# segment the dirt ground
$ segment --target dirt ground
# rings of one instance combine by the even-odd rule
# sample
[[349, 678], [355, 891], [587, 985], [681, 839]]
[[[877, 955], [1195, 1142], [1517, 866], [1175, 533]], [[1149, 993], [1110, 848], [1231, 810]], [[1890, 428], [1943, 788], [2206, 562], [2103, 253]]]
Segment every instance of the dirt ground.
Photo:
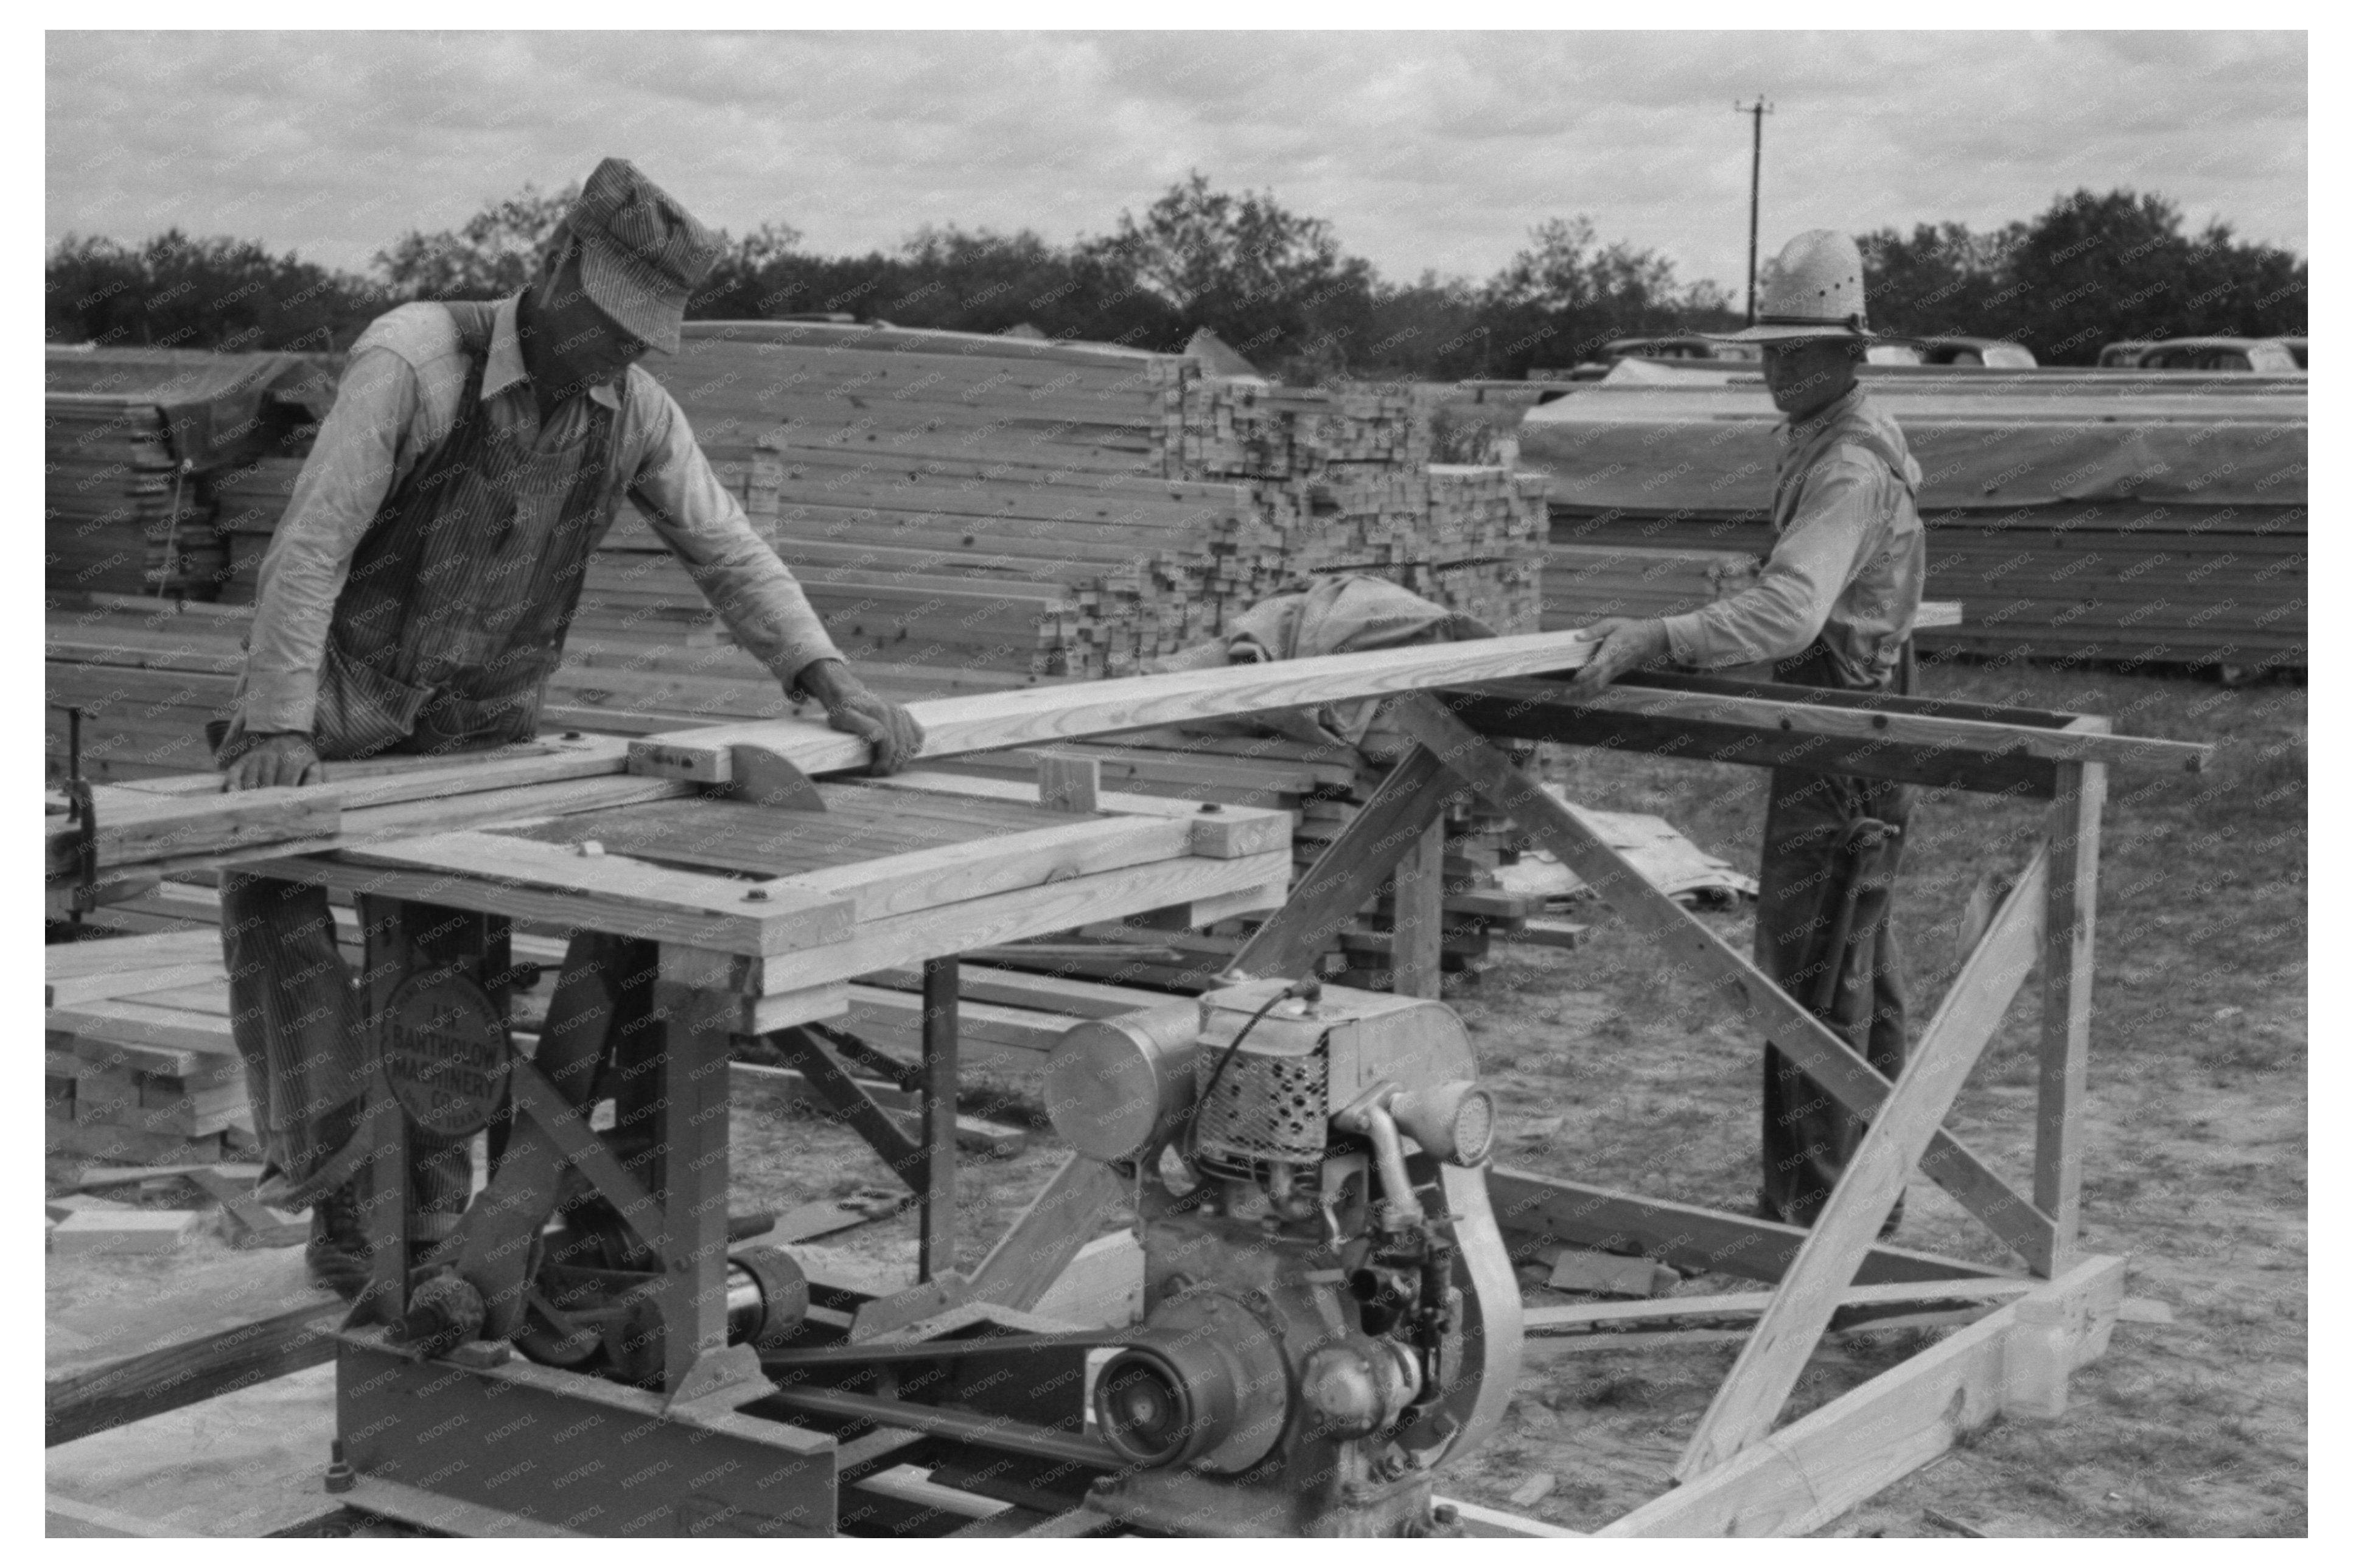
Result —
[[[2169, 1304], [2172, 1324], [2120, 1323], [2105, 1359], [2076, 1375], [2067, 1415], [2043, 1425], [2002, 1421], [1831, 1525], [1831, 1535], [1935, 1535], [1957, 1524], [1991, 1535], [2293, 1535], [2306, 1530], [2306, 693], [2300, 689], [1960, 666], [1923, 671], [1926, 693], [2109, 714], [2125, 731], [2221, 742], [2216, 765], [2204, 775], [2114, 774], [2102, 867], [2084, 1209], [2087, 1247], [2130, 1258], [2129, 1294]], [[1651, 962], [1645, 944], [1602, 910], [1587, 905], [1588, 941], [1574, 952], [1512, 946], [1459, 1005], [1505, 1107], [1504, 1163], [1742, 1210], [1755, 1193], [1758, 1073], [1756, 1046]], [[1441, 1480], [1445, 1490], [1499, 1507], [1535, 1473], [1555, 1476], [1552, 1492], [1522, 1512], [1591, 1530], [1664, 1489], [1674, 1458], [1738, 1347], [1729, 1343], [1680, 1351], [1534, 1352], [1504, 1435]], [[1897, 897], [1918, 1026], [1949, 975], [1963, 903], [1981, 870], [2022, 864], [2034, 807], [1953, 795], [1922, 803]], [[1574, 797], [1607, 808], [1656, 812], [1734, 864], [1753, 866], [1763, 812], [1763, 775], [1753, 770], [1577, 752], [1567, 773]], [[890, 1184], [883, 1167], [852, 1134], [755, 1092], [734, 1108], [736, 1207], [792, 1205]], [[2029, 1173], [2038, 1005], [2030, 984], [1955, 1110], [1956, 1131], [2020, 1182]], [[1061, 1152], [1042, 1131], [1014, 1159], [965, 1158], [958, 1260], [969, 1268], [1057, 1165]], [[877, 1289], [911, 1280], [914, 1220], [909, 1215], [796, 1248], [814, 1269]], [[1923, 1330], [1848, 1337], [1817, 1358], [1791, 1408], [1810, 1409], [1919, 1347]], [[1941, 1191], [1915, 1176], [1900, 1241], [1994, 1262], [2005, 1257]], [[965, 1108], [1016, 1123], [1036, 1109], [1036, 1079], [979, 1063]], [[1744, 908], [1704, 917], [1745, 951], [1750, 916]], [[1687, 1293], [1750, 1288], [1746, 1281], [1708, 1276], [1683, 1285]]]
[[[2306, 692], [2301, 689], [1957, 665], [1923, 671], [1926, 693], [2107, 714], [2126, 732], [2221, 742], [2215, 766], [2200, 776], [2112, 773], [2103, 850], [2084, 1207], [2086, 1247], [2130, 1258], [2129, 1294], [2170, 1305], [2172, 1324], [2120, 1323], [2105, 1358], [2075, 1377], [2068, 1414], [2050, 1424], [2003, 1421], [1841, 1519], [1825, 1534], [1949, 1534], [1936, 1516], [1992, 1535], [2176, 1536], [2302, 1534], [2306, 1516]], [[1755, 1194], [1758, 1067], [1754, 1044], [1651, 962], [1646, 944], [1605, 911], [1588, 907], [1588, 940], [1573, 952], [1513, 946], [1459, 1005], [1506, 1108], [1504, 1163], [1691, 1202], [1744, 1209]], [[1504, 1435], [1442, 1484], [1496, 1507], [1537, 1471], [1557, 1483], [1529, 1512], [1571, 1528], [1593, 1529], [1663, 1489], [1676, 1455], [1738, 1347], [1534, 1353]], [[2022, 865], [2036, 807], [1954, 795], [1922, 802], [1897, 896], [1917, 1029], [1950, 976], [1963, 904], [1981, 870]], [[1658, 813], [1736, 865], [1755, 864], [1765, 781], [1755, 770], [1582, 752], [1567, 764], [1572, 795], [1597, 806]], [[2029, 1174], [2039, 1005], [2029, 984], [1955, 1110], [1956, 1131], [2021, 1184]], [[766, 1202], [789, 1203], [879, 1183], [882, 1171], [849, 1134], [800, 1117], [793, 1139], [739, 1138], [739, 1183]], [[982, 1163], [962, 1202], [963, 1258], [969, 1265], [1052, 1169], [1060, 1153], [1042, 1137], [1018, 1160]], [[1818, 1357], [1790, 1411], [1811, 1409], [1917, 1348], [1926, 1330], [1850, 1336]], [[1915, 1176], [1900, 1241], [1989, 1261], [2007, 1258], [1941, 1190]], [[810, 1250], [816, 1264], [881, 1281], [906, 1278], [913, 1223], [904, 1218]], [[1751, 916], [1744, 908], [1704, 917], [1745, 952]], [[1685, 1282], [1686, 1293], [1749, 1288], [1749, 1282], [1714, 1276]], [[754, 1102], [738, 1111], [740, 1134], [780, 1110]]]

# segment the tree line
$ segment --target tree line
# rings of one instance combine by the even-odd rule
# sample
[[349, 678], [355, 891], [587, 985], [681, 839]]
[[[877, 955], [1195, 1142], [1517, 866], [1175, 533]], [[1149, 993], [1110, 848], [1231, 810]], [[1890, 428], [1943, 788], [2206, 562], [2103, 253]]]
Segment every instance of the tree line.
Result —
[[[909, 326], [1109, 341], [1172, 353], [1207, 328], [1268, 373], [1299, 384], [1347, 379], [1509, 377], [1588, 360], [1609, 339], [1641, 333], [1723, 330], [1739, 324], [1735, 300], [1712, 280], [1682, 281], [1667, 258], [1624, 241], [1604, 244], [1586, 217], [1546, 218], [1493, 277], [1390, 280], [1345, 247], [1328, 221], [1290, 211], [1270, 194], [1222, 192], [1197, 173], [1103, 233], [1058, 245], [1036, 234], [927, 225], [892, 250], [831, 256], [808, 251], [787, 224], [723, 237], [722, 259], [689, 304], [690, 318], [728, 320], [824, 314]], [[2041, 216], [1983, 235], [1954, 223], [1861, 236], [1872, 320], [1881, 330], [2010, 337], [2052, 363], [2087, 363], [2116, 338], [2301, 331], [2308, 264], [2276, 247], [2240, 243], [2220, 221], [2192, 237], [2165, 197], [2121, 191], [2062, 196]], [[69, 234], [47, 257], [46, 323], [48, 342], [227, 350], [341, 350], [380, 312], [408, 300], [491, 298], [519, 289], [576, 188], [544, 194], [529, 185], [448, 231], [408, 231], [374, 257], [366, 275], [330, 268], [244, 240], [168, 232], [134, 244]]]

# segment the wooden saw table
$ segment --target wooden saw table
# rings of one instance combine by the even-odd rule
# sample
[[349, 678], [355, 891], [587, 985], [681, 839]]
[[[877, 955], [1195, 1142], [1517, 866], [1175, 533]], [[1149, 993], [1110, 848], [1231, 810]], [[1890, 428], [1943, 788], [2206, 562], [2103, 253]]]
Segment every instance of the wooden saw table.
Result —
[[[1140, 916], [1187, 928], [1281, 904], [1292, 866], [1287, 813], [1094, 793], [1083, 773], [1060, 772], [1050, 805], [1032, 789], [933, 773], [816, 784], [821, 811], [691, 796], [533, 815], [524, 798], [507, 820], [306, 854], [240, 861], [238, 869], [354, 894], [368, 947], [361, 982], [374, 1019], [406, 977], [442, 963], [460, 966], [502, 1005], [512, 930], [594, 931], [643, 944], [658, 967], [648, 1078], [635, 1097], [659, 1154], [634, 1169], [613, 1153], [527, 1057], [507, 1062], [505, 1093], [517, 1119], [528, 1118], [666, 1264], [661, 1373], [655, 1394], [517, 1360], [442, 1395], [490, 1401], [528, 1389], [563, 1407], [645, 1406], [648, 1459], [707, 1440], [706, 1424], [672, 1415], [690, 1405], [710, 1414], [771, 1392], [749, 1345], [728, 1346], [728, 1047], [735, 1035], [781, 1036], [849, 1013], [852, 977], [902, 964], [925, 968], [921, 1115], [915, 1137], [870, 1097], [834, 1050], [809, 1047], [796, 1065], [919, 1195], [919, 1278], [945, 1277], [954, 1244], [956, 953], [1097, 921]], [[474, 1532], [497, 1527], [490, 1512], [463, 1516], [463, 1480], [415, 1488], [406, 1421], [386, 1427], [354, 1387], [406, 1385], [408, 1365], [386, 1332], [411, 1300], [403, 1249], [387, 1247], [344, 1339], [342, 1424], [363, 1507]], [[737, 1421], [747, 1478], [741, 1504], [760, 1515], [831, 1528], [832, 1443], [776, 1423]], [[370, 1028], [367, 1127], [375, 1198], [389, 1215], [409, 1210], [407, 1152], [417, 1129], [385, 1075], [386, 1030]], [[793, 1477], [786, 1508], [750, 1489], [781, 1464]], [[1015, 1283], [1060, 1272], [1060, 1257], [997, 1271]], [[987, 1292], [986, 1264], [970, 1283], [956, 1276], [960, 1295]]]

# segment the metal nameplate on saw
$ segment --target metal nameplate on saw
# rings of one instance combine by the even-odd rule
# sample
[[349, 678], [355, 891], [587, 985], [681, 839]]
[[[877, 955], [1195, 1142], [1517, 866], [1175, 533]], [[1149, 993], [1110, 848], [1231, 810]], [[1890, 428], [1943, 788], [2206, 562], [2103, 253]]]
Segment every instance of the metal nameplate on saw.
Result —
[[481, 988], [461, 973], [445, 967], [411, 976], [395, 990], [379, 1024], [382, 1064], [395, 1099], [417, 1127], [444, 1138], [462, 1138], [484, 1128], [497, 1112], [505, 1094], [510, 1058], [506, 1026]]

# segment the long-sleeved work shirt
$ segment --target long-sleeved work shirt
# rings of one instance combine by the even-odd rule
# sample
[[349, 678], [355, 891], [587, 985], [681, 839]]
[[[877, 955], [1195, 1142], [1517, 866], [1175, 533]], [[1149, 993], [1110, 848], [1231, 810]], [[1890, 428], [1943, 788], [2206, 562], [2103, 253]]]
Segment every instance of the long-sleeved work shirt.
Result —
[[1755, 586], [1697, 610], [1664, 618], [1672, 658], [1681, 665], [1705, 668], [1782, 659], [1802, 653], [1819, 637], [1846, 685], [1880, 686], [1895, 668], [1917, 615], [1925, 577], [1925, 533], [1914, 502], [1921, 474], [1896, 424], [1856, 386], [1814, 417], [1777, 429], [1777, 469], [1771, 512], [1776, 543]]
[[[237, 710], [247, 733], [311, 730], [331, 620], [356, 548], [385, 501], [454, 426], [470, 367], [448, 309], [427, 303], [402, 306], [374, 321], [359, 340], [263, 564]], [[676, 402], [643, 367], [631, 366], [626, 399], [604, 384], [559, 404], [543, 426], [517, 332], [517, 298], [509, 298], [497, 310], [480, 389], [483, 415], [520, 447], [549, 459], [586, 442], [590, 399], [619, 410], [608, 481], [634, 497], [652, 527], [684, 564], [744, 647], [788, 686], [816, 660], [842, 658], [789, 571], [754, 530], [737, 500], [714, 476]], [[560, 506], [566, 485], [535, 486], [533, 505]]]

